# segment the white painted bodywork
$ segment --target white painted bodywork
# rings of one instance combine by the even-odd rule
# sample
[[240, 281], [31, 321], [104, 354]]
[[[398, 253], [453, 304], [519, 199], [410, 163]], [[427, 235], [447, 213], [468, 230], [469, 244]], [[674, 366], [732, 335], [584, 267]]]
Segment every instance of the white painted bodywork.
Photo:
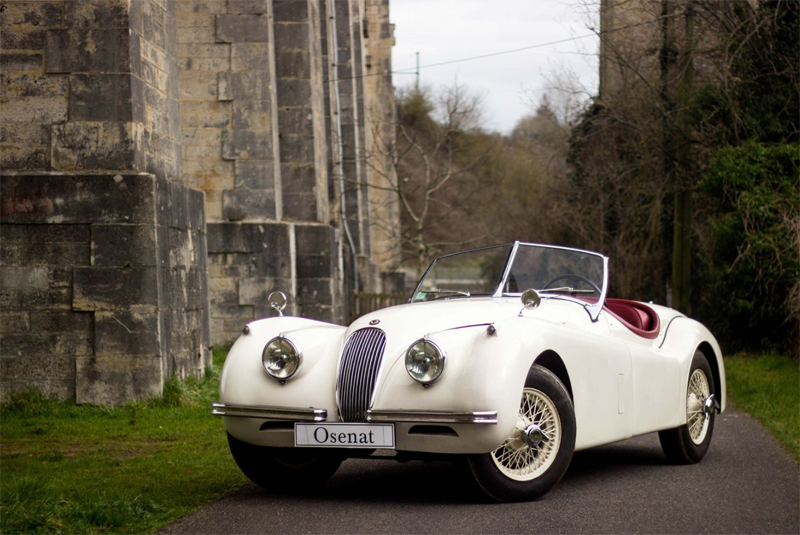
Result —
[[[657, 339], [646, 339], [635, 334], [604, 310], [594, 322], [580, 303], [545, 297], [538, 308], [525, 310], [520, 318], [521, 303], [518, 297], [461, 297], [392, 307], [366, 315], [347, 327], [292, 317], [270, 318], [249, 323], [250, 333], [241, 336], [230, 350], [221, 375], [220, 402], [230, 405], [326, 408], [329, 422], [339, 421], [336, 402], [337, 369], [343, 344], [350, 334], [377, 319], [388, 340], [373, 399], [373, 410], [497, 411], [498, 420], [496, 425], [451, 424], [458, 436], [409, 435], [410, 423], [396, 423], [397, 450], [445, 453], [484, 453], [496, 449], [510, 435], [516, 422], [523, 385], [527, 372], [541, 354], [554, 351], [564, 363], [569, 377], [577, 424], [576, 451], [646, 433], [686, 424], [686, 393], [691, 360], [700, 346], [719, 371], [717, 398], [723, 411], [726, 404], [725, 368], [717, 341], [705, 327], [673, 310], [650, 304], [660, 317], [661, 327]], [[427, 389], [411, 379], [405, 369], [404, 356], [410, 344], [428, 334], [447, 354], [445, 370], [439, 381]], [[266, 373], [260, 360], [265, 343], [281, 333], [291, 339], [303, 353], [303, 364], [299, 372], [283, 385]], [[224, 416], [227, 431], [242, 441], [265, 446], [293, 447], [293, 430], [260, 430], [265, 419]], [[489, 322], [497, 329], [494, 335], [487, 332]]]

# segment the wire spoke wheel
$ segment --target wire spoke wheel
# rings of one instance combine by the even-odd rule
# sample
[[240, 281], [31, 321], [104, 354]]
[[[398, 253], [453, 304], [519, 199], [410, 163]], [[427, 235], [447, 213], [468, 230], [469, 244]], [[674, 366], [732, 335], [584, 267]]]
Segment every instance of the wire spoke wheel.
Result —
[[699, 445], [703, 442], [709, 427], [709, 419], [703, 408], [704, 401], [710, 396], [710, 390], [708, 378], [702, 369], [695, 369], [690, 378], [687, 393], [687, 425], [692, 442]]
[[[554, 402], [540, 390], [525, 388], [522, 395], [519, 418], [516, 428], [510, 437], [499, 447], [491, 455], [496, 466], [506, 477], [518, 481], [530, 481], [540, 476], [551, 466], [559, 450], [562, 436], [561, 421]], [[540, 440], [525, 440], [526, 429], [534, 429], [542, 434]]]

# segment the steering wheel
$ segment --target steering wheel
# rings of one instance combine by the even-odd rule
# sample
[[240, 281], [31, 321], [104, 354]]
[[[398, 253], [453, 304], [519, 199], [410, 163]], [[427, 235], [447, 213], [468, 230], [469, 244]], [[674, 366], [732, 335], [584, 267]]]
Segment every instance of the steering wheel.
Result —
[[588, 279], [582, 276], [573, 274], [567, 274], [563, 275], [560, 275], [554, 278], [544, 285], [542, 289], [544, 291], [551, 285], [555, 282], [564, 279], [581, 281], [585, 282], [593, 288], [597, 292], [598, 296], [602, 293], [599, 287], [594, 283]]

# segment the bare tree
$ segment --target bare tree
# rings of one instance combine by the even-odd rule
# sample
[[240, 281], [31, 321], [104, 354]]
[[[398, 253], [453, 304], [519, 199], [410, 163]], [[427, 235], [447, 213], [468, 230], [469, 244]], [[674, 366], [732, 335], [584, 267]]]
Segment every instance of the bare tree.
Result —
[[[396, 141], [392, 143], [379, 142], [384, 125], [372, 125], [373, 137], [379, 141], [373, 144], [374, 153], [366, 157], [367, 165], [384, 180], [369, 187], [392, 192], [400, 208], [402, 225], [398, 228], [383, 227], [382, 231], [392, 233], [404, 254], [411, 262], [420, 276], [434, 256], [444, 250], [478, 242], [486, 237], [488, 228], [471, 203], [492, 184], [486, 173], [496, 139], [479, 129], [482, 97], [471, 92], [463, 85], [456, 84], [441, 89], [434, 97], [429, 89], [398, 91], [398, 116], [396, 124]], [[382, 165], [375, 165], [376, 161], [384, 162], [387, 157], [391, 162], [390, 172]], [[380, 214], [376, 214], [372, 224], [383, 225]]]

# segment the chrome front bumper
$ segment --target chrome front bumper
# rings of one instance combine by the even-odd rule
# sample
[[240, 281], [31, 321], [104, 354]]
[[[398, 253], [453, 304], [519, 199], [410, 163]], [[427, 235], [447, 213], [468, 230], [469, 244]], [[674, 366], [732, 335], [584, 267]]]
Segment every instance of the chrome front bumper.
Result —
[[221, 403], [212, 403], [211, 415], [228, 416], [277, 420], [286, 420], [304, 422], [322, 422], [327, 420], [327, 410], [316, 408], [295, 408], [263, 406], [228, 405]]
[[[497, 411], [463, 411], [459, 412], [433, 411], [381, 410], [368, 410], [366, 418], [367, 422], [376, 423], [406, 422], [411, 423], [452, 424], [497, 424]], [[304, 422], [322, 422], [327, 421], [327, 410], [319, 408], [295, 408], [263, 406], [228, 405], [216, 402], [212, 404], [211, 415], [228, 416]]]
[[421, 423], [454, 424], [497, 424], [497, 411], [471, 411], [467, 412], [425, 411], [381, 410], [369, 410], [367, 413], [367, 422], [398, 422]]

